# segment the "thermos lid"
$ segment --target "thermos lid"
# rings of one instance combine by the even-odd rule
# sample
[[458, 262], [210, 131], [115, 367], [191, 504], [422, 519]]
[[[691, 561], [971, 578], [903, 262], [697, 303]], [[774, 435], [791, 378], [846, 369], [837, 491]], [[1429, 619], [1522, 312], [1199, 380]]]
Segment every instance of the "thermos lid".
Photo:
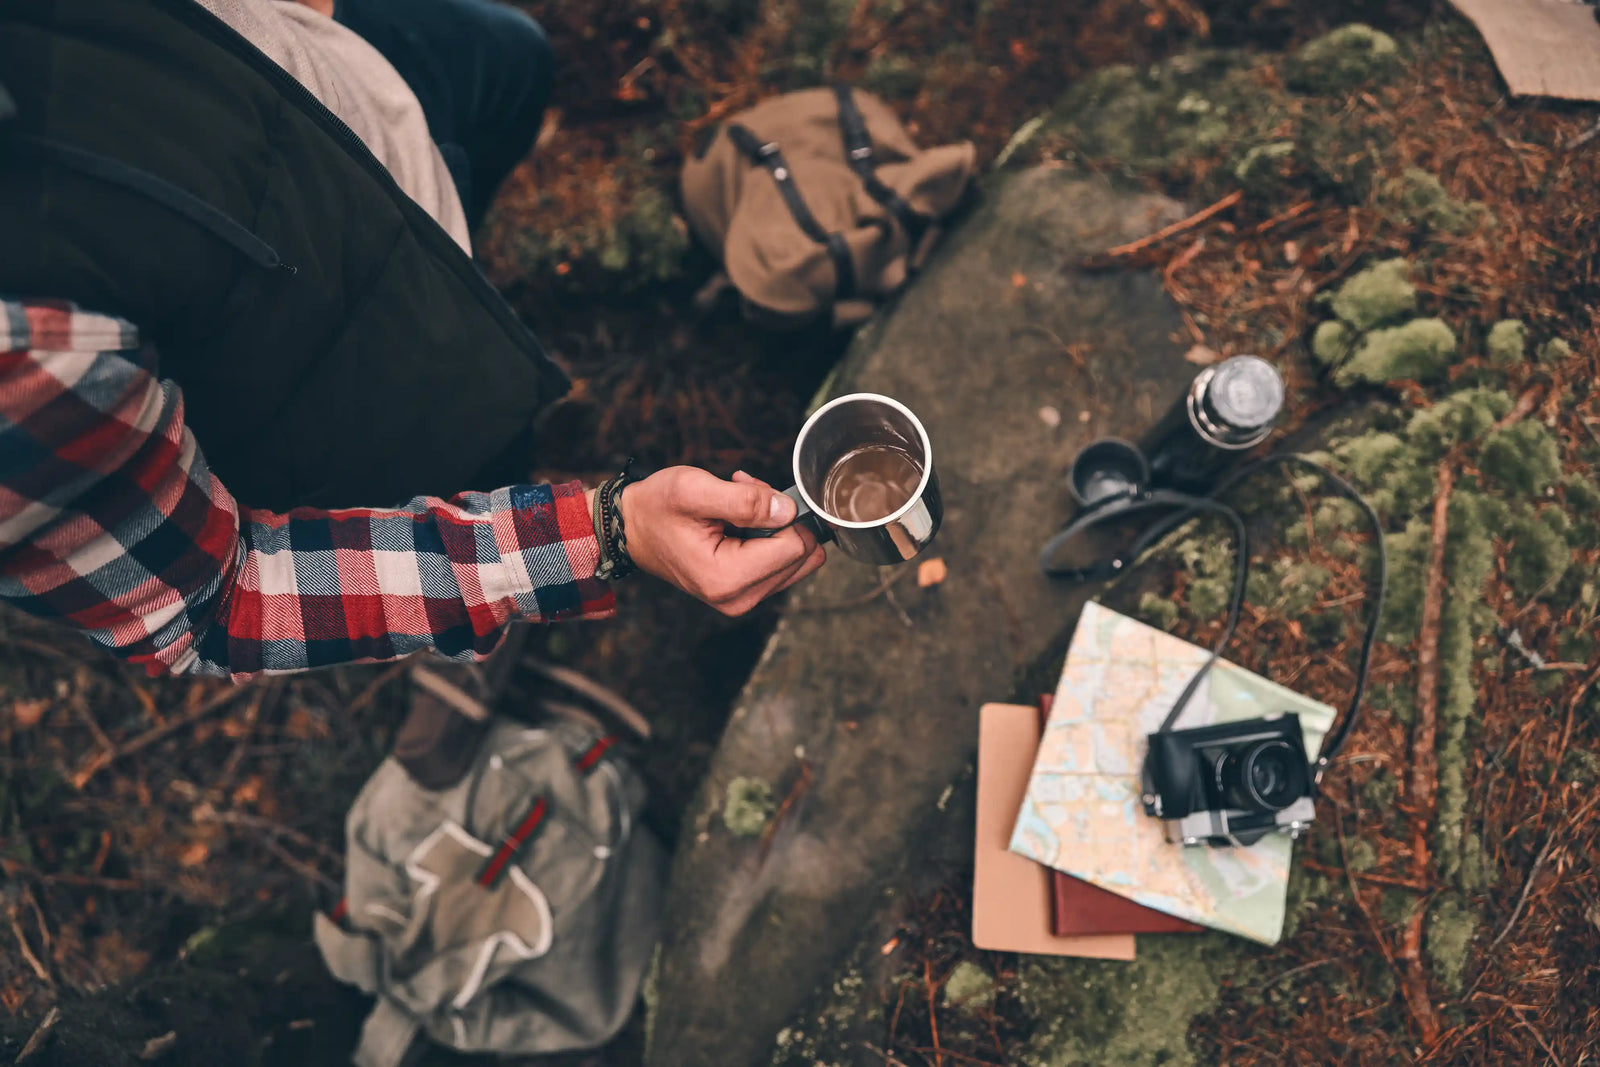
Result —
[[1249, 433], [1270, 427], [1276, 420], [1282, 408], [1285, 396], [1283, 381], [1273, 366], [1259, 356], [1234, 356], [1217, 365], [1203, 395], [1202, 403], [1207, 412], [1216, 422], [1241, 433]]

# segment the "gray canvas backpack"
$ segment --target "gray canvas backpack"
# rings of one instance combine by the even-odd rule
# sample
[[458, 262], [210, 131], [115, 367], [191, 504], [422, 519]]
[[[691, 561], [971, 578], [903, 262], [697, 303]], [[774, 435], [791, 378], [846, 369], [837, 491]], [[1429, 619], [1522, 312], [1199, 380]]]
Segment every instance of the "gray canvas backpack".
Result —
[[441, 789], [423, 788], [395, 756], [386, 760], [365, 785], [348, 816], [346, 897], [332, 914], [315, 916], [315, 939], [333, 975], [378, 997], [353, 1061], [360, 1067], [401, 1067], [423, 1046], [418, 1035], [459, 1051], [510, 1054], [546, 1053], [599, 1046], [616, 1034], [631, 1014], [656, 941], [665, 855], [637, 819], [645, 798], [641, 780], [609, 751], [611, 740], [580, 722], [558, 720], [540, 727], [499, 719], [488, 724], [464, 775]]

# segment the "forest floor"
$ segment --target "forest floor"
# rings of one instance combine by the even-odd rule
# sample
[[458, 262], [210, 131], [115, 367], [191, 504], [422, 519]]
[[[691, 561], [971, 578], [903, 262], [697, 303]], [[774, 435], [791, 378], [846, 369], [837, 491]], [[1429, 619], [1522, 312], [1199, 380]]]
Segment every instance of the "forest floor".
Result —
[[[528, 7], [548, 29], [561, 63], [553, 109], [537, 152], [512, 178], [478, 241], [482, 260], [577, 383], [545, 425], [544, 473], [598, 478], [631, 455], [647, 466], [688, 463], [783, 481], [788, 441], [845, 340], [818, 330], [774, 338], [725, 316], [692, 313], [689, 297], [712, 268], [672, 213], [676, 170], [696, 133], [771, 92], [843, 78], [884, 95], [923, 145], [970, 138], [987, 165], [1017, 129], [1090, 73], [1117, 62], [1143, 64], [1195, 45], [1284, 50], [1344, 21], [1362, 20], [1411, 41], [1450, 16], [1429, 4], [1194, 0], [761, 0], [557, 0]], [[197, 947], [225, 924], [297, 922], [339, 894], [344, 809], [385, 751], [404, 704], [395, 667], [356, 667], [247, 685], [146, 678], [54, 629], [7, 611], [0, 618], [0, 1034], [24, 1036], [55, 1001], [131, 980]], [[1276, 954], [1273, 990], [1232, 989], [1192, 1036], [1207, 1058], [1235, 1063], [1580, 1062], [1600, 1049], [1600, 903], [1595, 782], [1600, 773], [1600, 718], [1588, 693], [1599, 672], [1590, 593], [1522, 595], [1504, 540], [1491, 538], [1483, 596], [1499, 623], [1480, 644], [1471, 750], [1462, 775], [1487, 876], [1467, 899], [1477, 920], [1467, 980], [1450, 990], [1413, 973], [1424, 907], [1448, 887], [1427, 862], [1426, 812], [1373, 779], [1406, 777], [1417, 712], [1370, 716], [1330, 792], [1340, 836], [1315, 839], [1300, 860], [1331, 892]], [[1322, 310], [1315, 299], [1370, 262], [1399, 256], [1428, 263], [1416, 284], [1425, 313], [1449, 317], [1467, 352], [1483, 353], [1491, 324], [1515, 317], [1536, 337], [1564, 337], [1570, 353], [1497, 371], [1497, 382], [1556, 437], [1564, 471], [1592, 470], [1600, 459], [1600, 332], [1590, 310], [1600, 304], [1600, 160], [1594, 109], [1507, 97], [1483, 47], [1458, 28], [1407, 55], [1405, 77], [1345, 102], [1343, 121], [1383, 132], [1381, 152], [1332, 143], [1327, 174], [1286, 169], [1186, 232], [1127, 260], [1158, 269], [1189, 318], [1196, 360], [1248, 351], [1301, 363]], [[529, 654], [576, 667], [620, 690], [658, 724], [658, 739], [641, 758], [669, 838], [778, 613], [775, 604], [731, 621], [648, 582], [623, 585], [618, 622], [539, 631]], [[1004, 1063], [1017, 1026], [1005, 986], [1016, 959], [983, 959], [1002, 984], [984, 1036], [940, 1049], [934, 989], [970, 951], [956, 944], [965, 905], [959, 881], [926, 902], [917, 937], [924, 978], [885, 1046], [894, 1063]], [[1208, 206], [1237, 191], [1236, 163], [1220, 151], [1135, 166], [1077, 151], [1075, 162]], [[1483, 204], [1495, 225], [1443, 226], [1385, 208], [1384, 181], [1409, 167], [1436, 175], [1453, 202]], [[1339, 656], [1308, 654], [1303, 632], [1248, 619], [1241, 633], [1250, 660], [1302, 660], [1305, 684], [1340, 693]], [[1389, 694], [1417, 691], [1417, 658], [1429, 641], [1425, 619], [1413, 640], [1381, 645], [1373, 678]], [[1340, 596], [1359, 593], [1359, 570], [1322, 557]], [[1408, 383], [1386, 391], [1405, 410], [1429, 407], [1435, 394]], [[1292, 377], [1299, 420], [1316, 414], [1316, 392]], [[1573, 572], [1596, 576], [1596, 546], [1577, 550]], [[1474, 355], [1451, 372], [1469, 385], [1488, 363]], [[1198, 640], [1210, 636], [1199, 610], [1175, 624]], [[1370, 162], [1377, 174], [1358, 184], [1339, 176]], [[1411, 517], [1433, 523], [1431, 492]], [[1509, 633], [1545, 665], [1508, 650]], [[521, 672], [512, 699], [538, 685]], [[1176, 595], [1204, 574], [1178, 574]], [[1044, 145], [1065, 160], [1074, 145]]]

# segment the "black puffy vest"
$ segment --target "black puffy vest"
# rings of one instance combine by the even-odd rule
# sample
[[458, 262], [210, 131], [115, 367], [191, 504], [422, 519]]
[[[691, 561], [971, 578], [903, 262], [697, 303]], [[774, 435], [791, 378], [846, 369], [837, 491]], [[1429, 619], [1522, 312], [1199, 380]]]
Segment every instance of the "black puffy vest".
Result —
[[470, 487], [486, 466], [526, 439], [535, 413], [566, 391], [567, 379], [446, 232], [404, 194], [355, 135], [283, 70], [193, 0], [0, 0], [0, 81], [14, 101], [14, 113], [0, 119], [0, 293], [63, 299], [132, 321], [155, 350], [161, 375], [176, 380], [186, 396], [187, 420], [214, 470], [241, 501], [259, 507], [388, 505], [421, 493], [445, 495]]

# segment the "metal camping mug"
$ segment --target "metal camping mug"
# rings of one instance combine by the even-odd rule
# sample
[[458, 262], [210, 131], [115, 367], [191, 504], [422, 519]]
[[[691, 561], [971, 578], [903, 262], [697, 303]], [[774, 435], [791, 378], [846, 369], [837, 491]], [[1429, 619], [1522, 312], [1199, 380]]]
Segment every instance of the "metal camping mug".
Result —
[[[833, 540], [847, 554], [861, 562], [876, 565], [897, 564], [914, 558], [933, 541], [942, 521], [943, 507], [928, 436], [921, 422], [905, 405], [885, 395], [857, 392], [837, 398], [817, 409], [801, 428], [793, 452], [794, 485], [784, 492], [797, 502], [797, 522], [806, 524], [823, 544]], [[869, 521], [851, 521], [829, 512], [822, 504], [827, 477], [841, 461], [867, 448], [890, 448], [909, 459], [921, 476], [911, 496], [888, 515]], [[777, 531], [745, 531], [742, 536], [769, 536]]]

